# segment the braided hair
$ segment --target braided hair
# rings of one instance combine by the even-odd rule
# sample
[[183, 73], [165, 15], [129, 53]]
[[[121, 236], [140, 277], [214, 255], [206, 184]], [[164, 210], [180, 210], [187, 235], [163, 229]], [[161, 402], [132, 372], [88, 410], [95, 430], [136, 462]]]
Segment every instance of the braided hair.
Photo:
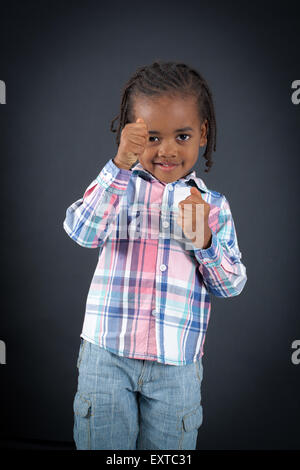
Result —
[[[198, 114], [201, 121], [206, 119], [208, 124], [207, 133], [207, 144], [203, 156], [206, 160], [206, 167], [205, 172], [209, 172], [210, 167], [213, 165], [212, 156], [212, 149], [216, 152], [216, 121], [212, 95], [207, 83], [201, 75], [195, 70], [184, 63], [174, 62], [165, 62], [158, 59], [150, 65], [139, 67], [135, 73], [128, 81], [123, 89], [122, 95], [120, 116], [119, 114], [112, 120], [110, 130], [113, 132], [117, 132], [116, 139], [117, 146], [119, 146], [121, 132], [125, 125], [133, 121], [132, 116], [134, 98], [143, 95], [157, 97], [167, 94], [170, 95], [193, 96], [197, 99]], [[118, 129], [114, 129], [114, 122], [119, 119]]]

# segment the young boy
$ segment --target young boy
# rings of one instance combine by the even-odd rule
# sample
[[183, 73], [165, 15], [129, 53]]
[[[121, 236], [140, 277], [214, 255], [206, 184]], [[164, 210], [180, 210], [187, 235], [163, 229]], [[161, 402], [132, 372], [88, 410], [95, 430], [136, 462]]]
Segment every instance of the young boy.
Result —
[[[234, 297], [242, 291], [247, 279], [245, 267], [242, 263], [233, 220], [228, 201], [220, 193], [208, 189], [192, 168], [197, 161], [199, 148], [206, 146], [211, 150], [214, 117], [210, 93], [202, 93], [202, 103], [195, 99], [196, 84], [183, 95], [184, 85], [184, 80], [176, 93], [163, 91], [157, 96], [136, 91], [122, 109], [120, 123], [121, 136], [117, 155], [107, 162], [95, 180], [89, 185], [82, 198], [71, 205], [67, 210], [64, 228], [68, 235], [81, 246], [100, 249], [99, 257], [88, 295], [77, 366], [79, 370], [78, 387], [74, 401], [74, 438], [78, 449], [195, 449], [198, 430], [202, 423], [201, 388], [203, 373], [202, 359], [204, 342], [210, 315], [210, 294], [220, 297]], [[199, 88], [208, 89], [203, 78], [199, 75]], [[168, 75], [164, 69], [161, 81]], [[210, 155], [206, 155], [211, 167]], [[201, 104], [201, 120], [199, 110]]]

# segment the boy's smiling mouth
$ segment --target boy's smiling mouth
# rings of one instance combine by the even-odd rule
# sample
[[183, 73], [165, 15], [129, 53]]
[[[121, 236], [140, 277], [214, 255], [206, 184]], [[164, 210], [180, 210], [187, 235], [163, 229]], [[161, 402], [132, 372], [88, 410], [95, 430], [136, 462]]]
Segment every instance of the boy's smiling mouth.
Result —
[[157, 162], [153, 164], [156, 165], [161, 169], [164, 171], [170, 171], [172, 170], [179, 165], [179, 163], [169, 162]]

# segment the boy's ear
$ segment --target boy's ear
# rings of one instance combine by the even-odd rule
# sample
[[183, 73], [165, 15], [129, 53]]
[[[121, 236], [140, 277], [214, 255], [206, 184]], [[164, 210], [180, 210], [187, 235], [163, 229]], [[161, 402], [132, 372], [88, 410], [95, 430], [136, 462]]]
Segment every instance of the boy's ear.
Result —
[[202, 147], [206, 145], [207, 144], [207, 140], [208, 122], [206, 118], [201, 125], [200, 132], [200, 145], [198, 146]]

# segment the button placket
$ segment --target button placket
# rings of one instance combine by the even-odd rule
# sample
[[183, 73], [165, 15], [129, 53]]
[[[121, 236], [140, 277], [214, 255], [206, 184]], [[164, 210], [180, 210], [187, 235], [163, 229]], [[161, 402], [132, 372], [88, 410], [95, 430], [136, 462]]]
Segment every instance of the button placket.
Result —
[[162, 230], [162, 238], [171, 237], [170, 230], [170, 216], [169, 197], [169, 192], [174, 191], [174, 187], [170, 184], [166, 184], [165, 190], [163, 194], [163, 199], [161, 209], [161, 221], [162, 219], [161, 225], [163, 229], [169, 229], [169, 230]]
[[[162, 222], [161, 224], [163, 228], [169, 228], [170, 224], [169, 220], [170, 216], [169, 203], [169, 191], [173, 191], [174, 189], [172, 185], [168, 184], [165, 189], [162, 200], [161, 209], [161, 218]], [[167, 270], [167, 266], [163, 263], [160, 262], [163, 260], [163, 249], [164, 245], [160, 237], [158, 244], [159, 256], [157, 259], [157, 265], [159, 267], [161, 274]], [[151, 313], [153, 317], [157, 317], [160, 313], [156, 309], [152, 309]], [[164, 237], [166, 234], [166, 230], [163, 233]]]

